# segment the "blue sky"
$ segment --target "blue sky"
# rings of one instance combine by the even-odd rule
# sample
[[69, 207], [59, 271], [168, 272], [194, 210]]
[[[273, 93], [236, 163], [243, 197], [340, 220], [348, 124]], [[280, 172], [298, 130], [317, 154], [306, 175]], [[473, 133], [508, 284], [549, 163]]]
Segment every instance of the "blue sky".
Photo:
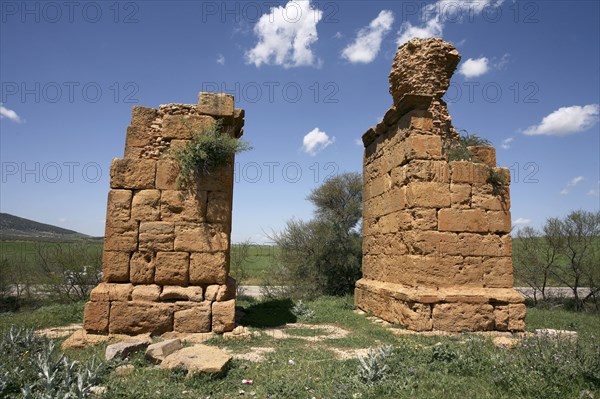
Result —
[[380, 119], [393, 101], [388, 92], [388, 75], [398, 44], [412, 36], [440, 36], [456, 45], [463, 58], [446, 96], [455, 127], [490, 139], [497, 148], [498, 165], [512, 168], [512, 223], [540, 227], [549, 216], [561, 216], [575, 209], [599, 210], [600, 150], [598, 107], [600, 100], [600, 10], [598, 1], [466, 1], [440, 0], [436, 2], [362, 1], [232, 2], [189, 1], [73, 2], [1, 1], [0, 50], [0, 142], [1, 174], [0, 211], [94, 235], [103, 235], [110, 159], [121, 156], [132, 105], [152, 106], [174, 102], [195, 103], [199, 91], [224, 91], [236, 95], [236, 106], [246, 109], [245, 137], [255, 149], [237, 157], [234, 208], [233, 240], [265, 241], [264, 233], [280, 229], [288, 218], [310, 218], [313, 210], [305, 197], [331, 173], [362, 170], [362, 146], [356, 140]]

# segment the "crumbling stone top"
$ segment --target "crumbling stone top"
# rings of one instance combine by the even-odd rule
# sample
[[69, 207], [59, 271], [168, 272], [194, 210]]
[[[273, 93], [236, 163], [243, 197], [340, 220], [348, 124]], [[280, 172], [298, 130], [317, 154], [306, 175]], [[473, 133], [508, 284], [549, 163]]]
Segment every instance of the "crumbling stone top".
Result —
[[451, 44], [444, 41], [440, 38], [431, 38], [423, 39], [415, 38], [402, 45], [396, 53], [389, 78], [390, 90], [395, 104], [406, 94], [428, 94], [440, 99], [449, 88], [450, 80], [461, 58], [459, 53]]

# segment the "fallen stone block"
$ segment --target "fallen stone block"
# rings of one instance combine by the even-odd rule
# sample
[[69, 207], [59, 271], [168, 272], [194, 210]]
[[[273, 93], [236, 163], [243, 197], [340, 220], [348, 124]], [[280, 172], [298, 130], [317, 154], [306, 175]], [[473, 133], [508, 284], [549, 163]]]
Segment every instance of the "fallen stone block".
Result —
[[145, 353], [146, 358], [152, 361], [156, 361], [157, 362], [162, 361], [168, 356], [182, 348], [181, 339], [171, 339], [149, 345]]
[[116, 358], [124, 359], [128, 357], [132, 354], [146, 349], [151, 342], [143, 340], [144, 341], [140, 341], [122, 342], [118, 343], [107, 346], [105, 353], [105, 360], [109, 361]]

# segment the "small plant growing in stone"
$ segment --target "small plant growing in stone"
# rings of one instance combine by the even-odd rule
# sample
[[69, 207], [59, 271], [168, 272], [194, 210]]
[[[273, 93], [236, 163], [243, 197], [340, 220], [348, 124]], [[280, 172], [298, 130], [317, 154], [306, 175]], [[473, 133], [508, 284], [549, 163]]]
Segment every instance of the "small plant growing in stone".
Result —
[[468, 134], [468, 133], [463, 136], [461, 136], [458, 140], [453, 142], [449, 147], [447, 151], [448, 161], [462, 161], [460, 160], [475, 162], [479, 162], [474, 156], [474, 154], [467, 147], [474, 146], [492, 146], [490, 141], [475, 134]]
[[389, 346], [384, 346], [375, 349], [369, 348], [367, 355], [359, 358], [359, 365], [358, 376], [361, 381], [366, 384], [373, 384], [383, 379], [389, 370], [389, 366], [386, 364], [388, 358], [393, 354], [393, 347]]
[[505, 176], [493, 168], [489, 167], [488, 170], [488, 176], [486, 181], [492, 186], [492, 193], [497, 196], [504, 196], [506, 192], [506, 181]]
[[179, 188], [190, 188], [197, 179], [204, 175], [212, 173], [220, 167], [230, 165], [234, 155], [252, 149], [248, 142], [242, 140], [221, 132], [222, 125], [222, 121], [218, 121], [207, 128], [201, 130], [194, 133], [189, 143], [181, 148], [170, 151], [167, 155], [178, 161], [179, 165], [179, 174], [177, 180], [177, 184]]
[[305, 321], [313, 319], [315, 316], [315, 312], [311, 309], [301, 300], [300, 300], [296, 302], [291, 311], [298, 319]]

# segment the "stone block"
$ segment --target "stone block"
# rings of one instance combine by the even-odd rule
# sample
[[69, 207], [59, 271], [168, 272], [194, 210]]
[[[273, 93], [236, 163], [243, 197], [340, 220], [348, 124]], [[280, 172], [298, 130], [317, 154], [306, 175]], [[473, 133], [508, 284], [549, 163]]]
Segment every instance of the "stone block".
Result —
[[141, 190], [135, 193], [133, 197], [131, 215], [132, 219], [140, 221], [157, 221], [160, 217], [160, 205], [161, 191], [154, 189], [149, 189], [145, 190]]
[[512, 331], [523, 331], [525, 327], [526, 307], [524, 304], [521, 303], [517, 304], [508, 304], [509, 312], [509, 318], [508, 329]]
[[173, 223], [160, 221], [161, 222], [141, 222], [139, 229], [139, 249], [142, 251], [172, 251], [175, 237], [175, 227]]
[[186, 252], [158, 252], [156, 256], [155, 267], [155, 283], [163, 285], [187, 285], [189, 280], [188, 272], [189, 266], [189, 254]]
[[[232, 166], [223, 166], [209, 173], [201, 175], [198, 180], [196, 189], [200, 191], [212, 191], [231, 192], [233, 188], [233, 184], [234, 174]], [[231, 165], [233, 165], [233, 161], [232, 159]]]
[[130, 252], [118, 251], [103, 251], [102, 260], [102, 274], [104, 282], [129, 282], [129, 264]]
[[120, 221], [107, 219], [105, 228], [104, 251], [120, 251], [124, 252], [137, 250], [138, 244], [138, 224], [134, 221]]
[[195, 302], [203, 302], [203, 290], [201, 286], [189, 286], [185, 287], [179, 286], [164, 286], [160, 298], [162, 300], [185, 300]]
[[438, 213], [438, 226], [440, 231], [471, 232], [489, 232], [489, 225], [485, 211], [481, 209], [453, 209], [440, 209]]
[[165, 139], [173, 139], [188, 140], [192, 138], [195, 134], [199, 134], [209, 128], [215, 123], [215, 119], [210, 116], [189, 114], [187, 115], [165, 115], [163, 118], [162, 134]]
[[179, 174], [179, 166], [176, 160], [172, 159], [159, 159], [156, 164], [156, 180], [155, 185], [157, 189], [164, 190], [177, 190], [177, 178]]
[[483, 164], [466, 161], [452, 161], [450, 163], [451, 183], [465, 183], [486, 184], [489, 173], [488, 167]]
[[167, 304], [163, 304], [144, 302], [115, 302], [111, 304], [110, 312], [109, 333], [116, 334], [137, 335], [147, 333], [154, 335], [160, 335], [173, 329], [173, 309]]
[[406, 188], [406, 199], [408, 207], [431, 208], [441, 208], [450, 206], [450, 190], [449, 185], [445, 183], [427, 182], [410, 182]]
[[132, 196], [132, 190], [126, 190], [118, 189], [116, 190], [110, 190], [108, 196], [106, 218], [106, 220], [128, 222], [131, 216]]
[[206, 218], [208, 222], [215, 223], [223, 223], [227, 224], [231, 223], [232, 205], [232, 196], [231, 192], [209, 192], [208, 195], [207, 214]]
[[469, 146], [468, 149], [474, 156], [478, 160], [484, 164], [490, 167], [496, 167], [496, 151], [494, 147], [490, 146]]
[[415, 181], [444, 183], [449, 183], [450, 177], [448, 162], [443, 161], [415, 160], [401, 167], [397, 168], [403, 172], [393, 176], [394, 184], [407, 184]]
[[212, 302], [212, 331], [216, 333], [221, 333], [231, 331], [235, 328], [235, 300], [227, 300], [229, 301], [217, 302]]
[[494, 306], [495, 329], [501, 331], [507, 331], [509, 322], [509, 305], [502, 305], [500, 306]]
[[134, 252], [131, 257], [130, 262], [130, 281], [135, 284], [150, 284], [154, 282], [154, 272], [155, 268], [154, 263], [154, 256], [152, 252]]
[[485, 331], [493, 329], [495, 322], [493, 306], [488, 304], [447, 303], [442, 303], [433, 305], [432, 317], [434, 330], [451, 331], [457, 332], [466, 331]]
[[216, 300], [220, 302], [235, 299], [236, 296], [237, 282], [236, 280], [228, 276], [225, 284], [220, 285], [217, 293]]
[[207, 301], [212, 301], [210, 302], [216, 301], [216, 300], [220, 285], [214, 284], [210, 285], [208, 285], [205, 290], [204, 299]]
[[202, 115], [208, 115], [218, 117], [234, 117], [234, 98], [232, 95], [221, 93], [200, 92], [198, 96], [198, 113]]
[[466, 184], [452, 183], [450, 186], [450, 199], [451, 207], [461, 209], [467, 209], [471, 207], [471, 184]]
[[141, 285], [137, 285], [133, 287], [132, 296], [132, 301], [137, 301], [156, 302], [159, 300], [162, 290], [160, 286], [153, 284], [143, 284]]
[[124, 158], [130, 158], [137, 159], [142, 158], [142, 153], [144, 152], [144, 148], [142, 147], [138, 147], [126, 146], [124, 152]]
[[458, 238], [459, 239], [457, 248], [462, 256], [487, 256], [496, 257], [509, 256], [507, 251], [506, 244], [500, 236], [493, 234], [483, 234], [463, 233], [459, 233]]
[[508, 211], [488, 211], [486, 214], [489, 226], [489, 231], [493, 233], [509, 233], [512, 227], [511, 222], [511, 213]]
[[190, 333], [203, 333], [211, 331], [211, 303], [207, 301], [205, 302], [201, 302], [189, 309], [176, 311], [174, 315], [174, 331]]
[[163, 221], [178, 222], [200, 222], [205, 220], [207, 197], [207, 192], [203, 191], [196, 191], [192, 193], [187, 191], [177, 190], [162, 190], [160, 205], [161, 218]]
[[84, 310], [84, 329], [87, 331], [91, 331], [103, 333], [109, 332], [108, 331], [109, 314], [110, 304], [108, 301], [91, 301], [86, 303]]
[[132, 109], [131, 122], [131, 126], [146, 128], [149, 128], [154, 120], [158, 117], [158, 110], [153, 108], [141, 106], [133, 106]]
[[433, 160], [442, 159], [442, 146], [441, 137], [437, 135], [431, 135], [411, 134], [405, 141], [404, 146], [405, 156], [407, 160], [416, 159], [420, 159]]
[[174, 247], [176, 251], [201, 252], [216, 252], [229, 250], [229, 234], [218, 225], [205, 223], [201, 224], [189, 224], [180, 224], [175, 227], [175, 240]]
[[149, 345], [146, 350], [145, 355], [146, 359], [157, 362], [164, 360], [167, 356], [183, 348], [182, 344], [180, 339], [169, 339]]
[[112, 161], [110, 173], [111, 188], [118, 189], [147, 189], [154, 188], [156, 171], [156, 163], [154, 160], [125, 158], [122, 159], [116, 158]]
[[132, 284], [127, 283], [123, 284], [117, 283], [100, 283], [91, 291], [90, 296], [90, 301], [127, 301], [131, 300], [131, 296], [133, 288]]
[[190, 254], [190, 266], [189, 271], [190, 279], [190, 283], [195, 284], [225, 284], [229, 270], [229, 264], [227, 256], [225, 252], [195, 252]]
[[132, 354], [137, 353], [135, 352], [145, 351], [150, 344], [150, 340], [140, 340], [136, 341], [129, 341], [112, 344], [107, 347], [105, 351], [105, 360], [110, 361], [116, 358], [122, 360], [128, 358]]
[[474, 208], [480, 208], [493, 211], [508, 211], [510, 208], [510, 196], [506, 192], [502, 195], [493, 192], [492, 186], [488, 182], [483, 184], [477, 184], [473, 185], [472, 206]]
[[152, 131], [145, 127], [131, 125], [127, 127], [126, 134], [126, 140], [125, 142], [126, 148], [141, 148], [151, 144], [153, 140]]

